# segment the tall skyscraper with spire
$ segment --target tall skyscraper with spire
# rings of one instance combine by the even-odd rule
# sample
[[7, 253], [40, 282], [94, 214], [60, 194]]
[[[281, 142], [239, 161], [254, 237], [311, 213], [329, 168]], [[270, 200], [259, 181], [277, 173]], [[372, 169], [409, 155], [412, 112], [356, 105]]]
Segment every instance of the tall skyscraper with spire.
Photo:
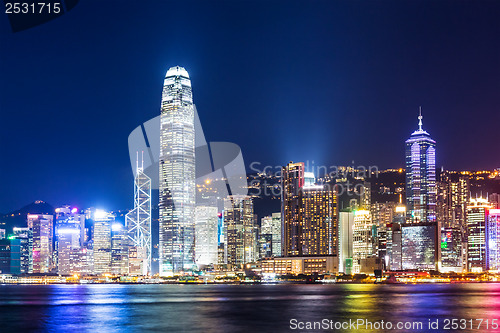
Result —
[[183, 67], [176, 66], [169, 69], [166, 74], [162, 95], [160, 129], [159, 188], [159, 243], [160, 275], [165, 276], [176, 274], [191, 270], [195, 267], [194, 253], [195, 223], [195, 143], [194, 110], [191, 83], [188, 73]]
[[412, 223], [436, 222], [436, 154], [436, 143], [423, 128], [421, 108], [420, 107], [418, 130], [412, 133], [410, 137], [406, 142], [406, 189], [407, 219]]

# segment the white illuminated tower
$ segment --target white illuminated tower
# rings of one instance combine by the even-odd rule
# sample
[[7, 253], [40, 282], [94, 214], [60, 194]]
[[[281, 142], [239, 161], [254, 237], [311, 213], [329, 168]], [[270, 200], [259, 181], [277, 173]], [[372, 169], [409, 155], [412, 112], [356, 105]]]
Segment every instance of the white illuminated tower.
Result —
[[108, 274], [111, 273], [111, 258], [112, 240], [111, 233], [112, 225], [115, 221], [115, 217], [112, 213], [98, 209], [93, 212], [92, 218], [94, 222], [92, 239], [93, 237], [93, 251], [94, 273], [98, 275]]
[[198, 205], [195, 210], [196, 231], [195, 238], [195, 256], [196, 264], [200, 267], [212, 264], [217, 264], [218, 244], [218, 210], [216, 206]]
[[162, 96], [160, 130], [159, 185], [159, 243], [160, 275], [165, 276], [176, 274], [195, 269], [194, 247], [195, 229], [195, 143], [194, 110], [192, 95], [191, 82], [187, 71], [182, 67], [177, 66], [169, 69], [166, 74]]
[[139, 268], [137, 274], [146, 275], [151, 274], [151, 180], [144, 172], [144, 161], [143, 157], [140, 167], [137, 154], [136, 171], [134, 186], [134, 209], [127, 213], [125, 221], [128, 232], [128, 237], [130, 241], [130, 245], [134, 248], [133, 252], [136, 253], [135, 259], [137, 259]]

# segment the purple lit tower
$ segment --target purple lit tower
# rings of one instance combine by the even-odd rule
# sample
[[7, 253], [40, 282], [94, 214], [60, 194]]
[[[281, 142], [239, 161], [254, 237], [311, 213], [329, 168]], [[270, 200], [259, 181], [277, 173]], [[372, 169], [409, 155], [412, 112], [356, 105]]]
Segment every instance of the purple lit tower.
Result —
[[436, 222], [436, 154], [435, 149], [436, 143], [422, 127], [422, 115], [420, 108], [419, 121], [419, 127], [417, 131], [413, 132], [408, 140], [406, 140], [406, 190], [407, 218], [409, 223], [417, 223]]

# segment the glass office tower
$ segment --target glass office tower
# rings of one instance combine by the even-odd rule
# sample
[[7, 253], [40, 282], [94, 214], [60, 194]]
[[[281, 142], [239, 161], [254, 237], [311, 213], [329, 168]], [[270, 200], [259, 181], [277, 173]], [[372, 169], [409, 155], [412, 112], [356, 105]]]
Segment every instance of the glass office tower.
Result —
[[162, 95], [160, 129], [159, 188], [159, 225], [160, 275], [167, 276], [195, 269], [194, 251], [195, 225], [195, 145], [194, 108], [192, 96], [191, 82], [188, 73], [184, 68], [177, 66], [169, 69], [166, 74]]

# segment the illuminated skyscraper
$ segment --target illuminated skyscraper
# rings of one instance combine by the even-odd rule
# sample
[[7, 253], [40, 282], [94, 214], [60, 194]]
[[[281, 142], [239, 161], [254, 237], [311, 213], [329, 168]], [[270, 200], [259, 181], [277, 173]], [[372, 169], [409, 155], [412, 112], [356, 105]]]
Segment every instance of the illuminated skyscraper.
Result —
[[32, 240], [31, 230], [28, 228], [21, 228], [13, 227], [13, 235], [9, 237], [11, 238], [19, 240], [17, 244], [19, 245], [19, 274], [25, 274], [29, 273], [30, 269], [32, 266], [32, 254], [31, 250], [32, 246]]
[[151, 242], [151, 179], [144, 173], [143, 158], [140, 167], [137, 154], [136, 173], [134, 183], [134, 209], [126, 214], [125, 222], [131, 247], [136, 247], [132, 250], [134, 254], [133, 259], [134, 269], [131, 270], [133, 275], [147, 275], [151, 273], [151, 257], [152, 253]]
[[441, 250], [441, 266], [440, 271], [443, 272], [451, 272], [451, 271], [459, 273], [463, 272], [462, 255], [462, 234], [460, 228], [441, 228], [441, 242], [440, 246]]
[[353, 247], [353, 238], [354, 216], [354, 211], [347, 209], [339, 213], [338, 240], [339, 271], [348, 274], [352, 274]]
[[488, 217], [488, 251], [489, 271], [500, 271], [500, 209], [490, 209]]
[[224, 233], [226, 249], [226, 258], [225, 263], [236, 267], [240, 267], [244, 264], [257, 260], [257, 249], [253, 209], [253, 203], [250, 196], [235, 195], [229, 196], [224, 200]]
[[315, 180], [313, 174], [304, 172], [304, 163], [290, 163], [282, 169], [282, 218], [282, 251], [284, 256], [336, 255], [338, 248], [337, 196], [335, 191], [330, 185], [314, 185]]
[[0, 239], [0, 272], [3, 274], [28, 274], [30, 269], [31, 241], [32, 241], [31, 232], [28, 228], [21, 228], [13, 227], [13, 234], [6, 238]]
[[129, 239], [127, 235], [127, 230], [123, 224], [118, 222], [114, 222], [111, 226], [111, 273], [121, 275], [127, 275], [129, 270], [128, 267], [128, 249]]
[[74, 252], [79, 252], [83, 246], [85, 229], [85, 214], [79, 214], [76, 208], [72, 209], [68, 206], [67, 206], [56, 209], [56, 224], [55, 228], [56, 238], [56, 247], [57, 271], [59, 274], [66, 275], [76, 273], [73, 266], [75, 264], [72, 259]]
[[353, 273], [361, 273], [361, 260], [370, 257], [374, 255], [373, 240], [373, 230], [374, 230], [372, 221], [370, 211], [366, 210], [359, 210], [354, 212], [353, 235], [353, 249], [352, 253], [353, 257]]
[[218, 214], [218, 210], [216, 206], [200, 205], [195, 208], [196, 231], [195, 246], [196, 263], [199, 267], [212, 264], [217, 264], [218, 238], [218, 225], [219, 219]]
[[[483, 198], [470, 199], [467, 211], [467, 249], [468, 271], [473, 272], [486, 272], [489, 268], [489, 251], [488, 253], [489, 244], [488, 240], [491, 236], [489, 233], [489, 211], [491, 207], [487, 199]], [[493, 242], [491, 246], [497, 246]]]
[[302, 255], [302, 229], [303, 229], [301, 205], [301, 190], [305, 183], [304, 170], [304, 163], [295, 163], [291, 162], [282, 169], [282, 216], [282, 251], [284, 256]]
[[20, 244], [20, 240], [9, 237], [10, 238], [5, 239], [5, 238], [0, 239], [0, 272], [3, 274], [20, 274], [20, 262], [19, 258]]
[[386, 266], [388, 270], [396, 271], [402, 269], [402, 236], [401, 223], [395, 222], [391, 223], [386, 226], [387, 237], [387, 247], [386, 252], [387, 257], [385, 258]]
[[420, 111], [419, 120], [419, 129], [413, 133], [406, 142], [406, 191], [407, 213], [408, 218], [412, 223], [431, 222], [436, 222], [436, 173], [435, 164], [436, 154], [435, 149], [436, 143], [422, 127], [422, 116]]
[[372, 221], [374, 225], [381, 228], [385, 228], [387, 224], [392, 223], [396, 210], [397, 203], [392, 202], [378, 203], [379, 202], [371, 204], [370, 212], [372, 217]]
[[95, 210], [92, 217], [94, 221], [93, 232], [93, 246], [94, 268], [94, 272], [97, 274], [111, 273], [111, 249], [112, 245], [111, 238], [111, 228], [115, 218], [113, 214], [100, 210]]
[[195, 265], [194, 251], [195, 243], [195, 144], [194, 111], [191, 83], [188, 73], [184, 68], [177, 66], [169, 69], [166, 74], [162, 95], [160, 132], [159, 191], [159, 215], [160, 233], [159, 237], [160, 275], [166, 276], [194, 269]]
[[303, 231], [302, 236], [302, 255], [306, 256], [317, 255], [337, 255], [338, 245], [337, 197], [336, 193], [327, 185], [311, 185], [302, 187], [301, 205], [303, 213], [302, 218]]
[[[392, 252], [392, 234], [393, 222], [396, 223], [400, 222], [405, 223], [406, 207], [407, 206], [393, 202], [386, 202], [384, 203], [373, 203], [370, 210], [373, 224], [376, 226], [377, 230], [374, 247], [376, 247], [378, 256], [383, 262], [387, 270], [390, 266], [390, 256]], [[400, 243], [395, 243], [396, 251], [397, 256], [398, 244], [400, 249]], [[396, 241], [398, 240], [396, 235]]]
[[272, 213], [272, 250], [273, 256], [277, 257], [281, 256], [282, 252], [281, 230], [282, 230], [281, 214], [282, 213], [278, 212], [276, 213]]
[[437, 219], [441, 227], [448, 228], [459, 228], [464, 234], [467, 229], [467, 204], [469, 200], [470, 186], [469, 176], [454, 172], [446, 171], [442, 171], [440, 175], [440, 180], [437, 186], [438, 190], [437, 201]]
[[30, 234], [32, 238], [31, 246], [32, 260], [30, 268], [30, 273], [49, 273], [53, 266], [52, 258], [53, 252], [53, 215], [28, 214], [27, 219], [28, 228], [30, 229]]
[[281, 213], [277, 212], [279, 213], [274, 213], [270, 216], [266, 216], [261, 219], [261, 228], [260, 235], [271, 235], [271, 255], [276, 257], [281, 255]]

